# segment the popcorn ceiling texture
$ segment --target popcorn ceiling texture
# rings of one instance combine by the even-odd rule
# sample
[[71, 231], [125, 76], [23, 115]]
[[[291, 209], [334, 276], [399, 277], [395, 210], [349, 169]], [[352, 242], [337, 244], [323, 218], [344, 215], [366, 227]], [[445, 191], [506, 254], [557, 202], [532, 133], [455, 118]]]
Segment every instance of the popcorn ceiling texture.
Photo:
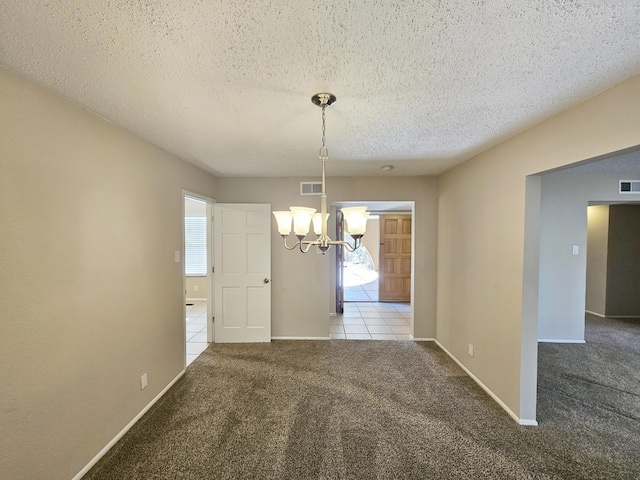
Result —
[[227, 176], [318, 176], [321, 114], [309, 98], [320, 90], [334, 93], [339, 100], [327, 111], [328, 175], [380, 175], [382, 164], [395, 164], [392, 175], [437, 174], [640, 71], [640, 2], [636, 0], [608, 1], [405, 0], [277, 1], [157, 1], [107, 0], [100, 2], [4, 0], [0, 2], [0, 64], [161, 147], [216, 174]]

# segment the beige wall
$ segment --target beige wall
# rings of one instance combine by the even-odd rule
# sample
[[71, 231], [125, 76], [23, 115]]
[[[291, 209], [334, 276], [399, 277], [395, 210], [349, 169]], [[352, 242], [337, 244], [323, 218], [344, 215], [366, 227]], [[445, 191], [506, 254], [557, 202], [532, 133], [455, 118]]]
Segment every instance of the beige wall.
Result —
[[[537, 306], [538, 277], [535, 246], [539, 236], [535, 219], [525, 219], [525, 197], [532, 201], [539, 200], [540, 182], [531, 181], [527, 192], [527, 176], [640, 144], [640, 110], [636, 107], [640, 94], [640, 76], [636, 76], [448, 171], [438, 178], [438, 256], [437, 339], [516, 415], [524, 422], [534, 421], [537, 365]], [[530, 216], [539, 215], [539, 205], [526, 205]], [[475, 345], [474, 357], [467, 355], [468, 343]], [[527, 240], [525, 244], [525, 220], [527, 224]]]
[[[183, 303], [183, 264], [174, 262], [174, 252], [182, 250], [182, 188], [214, 197], [215, 178], [7, 71], [0, 68], [0, 289], [1, 334], [0, 340], [0, 479], [71, 479], [166, 386], [183, 371], [185, 359]], [[143, 392], [140, 388], [140, 376], [147, 372], [149, 385]]]
[[[327, 180], [327, 194], [329, 202], [368, 201], [415, 201], [414, 222], [415, 247], [414, 270], [415, 296], [413, 300], [414, 318], [414, 336], [418, 338], [435, 337], [436, 226], [437, 222], [436, 181], [435, 177], [376, 177], [362, 178], [332, 177]], [[331, 270], [335, 263], [332, 250], [329, 258], [313, 253], [302, 254], [298, 252], [285, 250], [276, 227], [272, 224], [272, 335], [276, 337], [329, 337], [329, 312], [334, 310], [331, 300]], [[299, 196], [299, 181], [315, 181], [318, 178], [218, 178], [216, 200], [223, 203], [270, 203], [273, 210], [282, 210], [294, 205], [318, 208], [320, 199], [315, 196]]]
[[185, 276], [185, 285], [186, 295], [187, 299], [206, 299], [207, 295], [206, 286], [207, 281], [206, 277], [201, 277]]

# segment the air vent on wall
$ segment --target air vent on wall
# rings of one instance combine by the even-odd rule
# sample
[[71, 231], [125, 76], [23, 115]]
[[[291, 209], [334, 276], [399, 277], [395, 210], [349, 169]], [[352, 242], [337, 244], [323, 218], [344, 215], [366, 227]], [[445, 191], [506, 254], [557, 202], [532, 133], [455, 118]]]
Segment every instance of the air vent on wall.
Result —
[[640, 180], [619, 180], [619, 194], [640, 194]]
[[300, 195], [322, 195], [322, 182], [300, 182]]

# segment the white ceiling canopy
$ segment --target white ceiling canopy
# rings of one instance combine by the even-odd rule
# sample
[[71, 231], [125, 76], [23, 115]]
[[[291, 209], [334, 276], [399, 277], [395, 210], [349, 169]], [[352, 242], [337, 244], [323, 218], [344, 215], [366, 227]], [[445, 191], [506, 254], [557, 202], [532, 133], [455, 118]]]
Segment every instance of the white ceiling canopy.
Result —
[[[463, 0], [315, 0], [279, 1], [111, 0], [102, 2], [1, 0], [0, 5], [0, 64], [184, 159], [220, 176], [318, 176], [320, 167], [317, 154], [321, 141], [321, 111], [311, 103], [311, 95], [328, 90], [338, 98], [327, 114], [328, 175], [435, 175], [575, 104], [640, 72], [640, 4], [638, 0], [526, 1], [489, 0], [474, 2]], [[386, 163], [394, 166], [392, 173], [380, 170]]]

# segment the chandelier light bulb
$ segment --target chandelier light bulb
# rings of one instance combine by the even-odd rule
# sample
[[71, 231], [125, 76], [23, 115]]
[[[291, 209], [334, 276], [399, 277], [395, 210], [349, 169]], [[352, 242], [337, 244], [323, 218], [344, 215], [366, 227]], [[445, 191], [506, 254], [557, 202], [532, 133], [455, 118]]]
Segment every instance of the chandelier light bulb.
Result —
[[316, 209], [304, 207], [290, 207], [293, 217], [293, 226], [294, 232], [296, 236], [306, 236], [309, 232], [311, 221], [313, 215], [316, 211]]
[[323, 220], [325, 224], [330, 214], [326, 212], [324, 219], [323, 218], [321, 213], [315, 213], [312, 218], [314, 233], [319, 236], [322, 234], [322, 230]]
[[290, 234], [292, 229], [292, 219], [293, 219], [291, 211], [274, 211], [273, 213], [277, 221], [279, 234], [286, 236]]
[[341, 209], [343, 213], [347, 226], [347, 231], [354, 237], [358, 235], [362, 236], [366, 231], [366, 223], [370, 213], [366, 211], [366, 207], [349, 207]]

